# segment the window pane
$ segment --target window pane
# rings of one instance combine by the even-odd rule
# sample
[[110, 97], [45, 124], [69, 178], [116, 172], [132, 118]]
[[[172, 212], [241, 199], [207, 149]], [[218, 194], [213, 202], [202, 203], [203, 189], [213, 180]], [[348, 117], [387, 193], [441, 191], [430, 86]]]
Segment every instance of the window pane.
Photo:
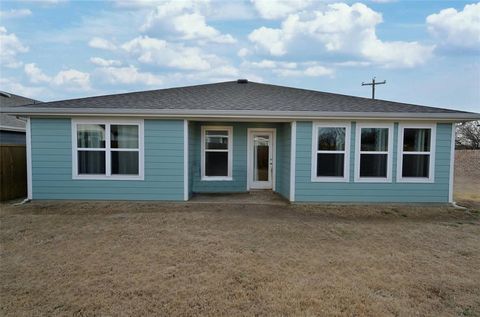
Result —
[[360, 177], [387, 177], [387, 160], [388, 154], [361, 154], [360, 163]]
[[105, 174], [105, 151], [78, 151], [78, 174]]
[[424, 155], [410, 154], [408, 155], [403, 155], [402, 173], [402, 177], [422, 177], [429, 178], [429, 165], [430, 155]]
[[361, 128], [361, 151], [388, 151], [388, 128]]
[[139, 153], [136, 151], [111, 151], [111, 175], [139, 175]]
[[344, 177], [344, 154], [339, 154], [317, 153], [317, 176], [322, 177]]
[[270, 139], [269, 135], [254, 135], [254, 157], [253, 159], [254, 163], [254, 167], [253, 171], [254, 175], [254, 181], [269, 181], [269, 149]]
[[318, 150], [336, 150], [343, 151], [345, 148], [345, 128], [323, 127], [318, 129]]
[[205, 176], [228, 176], [228, 152], [205, 152]]
[[228, 131], [205, 131], [206, 142], [205, 147], [207, 149], [228, 149]]
[[421, 129], [406, 128], [404, 131], [404, 145], [403, 151], [414, 151], [421, 152], [425, 151], [426, 152], [430, 151], [430, 141], [431, 129]]
[[138, 125], [111, 125], [111, 148], [138, 148], [139, 137], [138, 134]]
[[79, 148], [105, 148], [105, 125], [95, 124], [77, 124], [77, 143]]

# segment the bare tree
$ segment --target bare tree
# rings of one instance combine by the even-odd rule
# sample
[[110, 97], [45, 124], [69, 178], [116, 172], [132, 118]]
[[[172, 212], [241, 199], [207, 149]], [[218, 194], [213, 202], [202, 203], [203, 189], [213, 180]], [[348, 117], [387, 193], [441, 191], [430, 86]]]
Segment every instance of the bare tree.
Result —
[[459, 148], [476, 149], [480, 149], [480, 121], [473, 121], [469, 122], [462, 123], [457, 125], [456, 130], [456, 147]]

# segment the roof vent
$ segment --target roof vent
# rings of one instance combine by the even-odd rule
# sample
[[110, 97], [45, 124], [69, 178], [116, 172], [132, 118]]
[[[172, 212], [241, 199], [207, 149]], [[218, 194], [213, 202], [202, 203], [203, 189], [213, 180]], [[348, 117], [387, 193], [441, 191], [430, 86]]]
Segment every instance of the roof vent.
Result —
[[238, 79], [237, 82], [239, 84], [247, 84], [248, 83], [248, 79]]

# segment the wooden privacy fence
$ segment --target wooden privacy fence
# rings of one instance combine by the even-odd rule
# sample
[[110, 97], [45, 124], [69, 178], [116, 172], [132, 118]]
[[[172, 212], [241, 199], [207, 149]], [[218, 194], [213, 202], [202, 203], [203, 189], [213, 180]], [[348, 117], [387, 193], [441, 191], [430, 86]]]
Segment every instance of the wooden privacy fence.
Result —
[[16, 145], [2, 144], [0, 147], [0, 201], [4, 201], [16, 198], [26, 197], [27, 193], [27, 178], [26, 155], [26, 145]]

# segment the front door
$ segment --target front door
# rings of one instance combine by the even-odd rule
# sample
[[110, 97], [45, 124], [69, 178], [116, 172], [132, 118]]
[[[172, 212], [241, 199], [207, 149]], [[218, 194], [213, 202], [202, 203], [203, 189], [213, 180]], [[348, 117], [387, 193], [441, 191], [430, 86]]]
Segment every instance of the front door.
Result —
[[250, 189], [272, 189], [273, 185], [274, 171], [274, 129], [251, 129], [249, 132], [249, 140], [248, 144], [249, 148], [248, 154], [249, 158], [248, 170], [249, 186]]

